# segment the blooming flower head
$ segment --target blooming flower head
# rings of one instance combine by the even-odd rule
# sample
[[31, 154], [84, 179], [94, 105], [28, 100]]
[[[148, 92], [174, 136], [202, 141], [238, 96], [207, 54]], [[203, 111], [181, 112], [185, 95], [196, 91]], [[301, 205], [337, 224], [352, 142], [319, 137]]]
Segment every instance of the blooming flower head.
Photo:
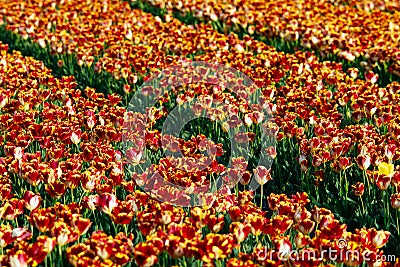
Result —
[[378, 166], [378, 173], [382, 175], [384, 175], [390, 177], [394, 174], [394, 165], [390, 163], [381, 162]]

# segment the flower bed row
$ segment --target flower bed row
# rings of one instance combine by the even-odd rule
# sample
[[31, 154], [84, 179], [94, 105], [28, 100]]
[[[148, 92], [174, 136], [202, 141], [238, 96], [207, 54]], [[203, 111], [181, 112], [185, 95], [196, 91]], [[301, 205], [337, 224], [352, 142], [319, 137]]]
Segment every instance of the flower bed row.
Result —
[[383, 11], [392, 12], [399, 11], [400, 9], [400, 3], [395, 1], [387, 0], [361, 0], [363, 1], [349, 0], [337, 1], [333, 0], [333, 3], [337, 3], [344, 4], [355, 7], [356, 8], [365, 10], [366, 12], [374, 10], [379, 10]]
[[382, 12], [378, 9], [366, 10], [356, 7], [351, 3], [340, 3], [329, 1], [309, 1], [299, 4], [295, 1], [291, 2], [283, 1], [279, 2], [273, 1], [213, 1], [205, 3], [201, 1], [165, 1], [151, 0], [149, 1], [132, 1], [133, 6], [143, 2], [181, 17], [186, 21], [200, 21], [210, 23], [220, 30], [227, 32], [234, 31], [242, 35], [247, 34], [277, 47], [286, 52], [298, 48], [315, 50], [324, 59], [341, 61], [348, 66], [357, 67], [361, 70], [374, 70], [382, 74], [387, 73], [387, 83], [398, 79], [400, 72], [399, 58], [400, 52], [398, 48], [399, 38], [400, 13], [396, 10], [392, 13]]
[[[131, 10], [127, 3], [119, 1], [111, 1], [105, 5], [100, 2], [87, 3], [83, 1], [78, 3], [70, 3], [46, 1], [40, 5], [36, 2], [22, 3], [18, 1], [5, 1], [1, 16], [6, 30], [16, 33], [24, 40], [30, 39], [44, 49], [49, 48], [50, 53], [62, 56], [74, 54], [79, 66], [94, 66], [96, 70], [104, 69], [118, 79], [122, 77], [131, 82], [135, 80], [131, 70], [133, 64], [136, 71], [143, 73], [149, 70], [166, 67], [177, 61], [178, 56], [183, 56], [219, 50], [222, 46], [225, 50], [235, 49], [253, 51], [269, 50], [274, 49], [262, 43], [251, 40], [241, 41], [234, 35], [226, 36], [215, 31], [209, 25], [188, 26], [170, 16], [168, 23], [163, 23], [160, 18], [155, 17], [140, 10]], [[69, 64], [68, 60], [61, 57], [59, 64]], [[131, 54], [133, 48], [136, 53]]]

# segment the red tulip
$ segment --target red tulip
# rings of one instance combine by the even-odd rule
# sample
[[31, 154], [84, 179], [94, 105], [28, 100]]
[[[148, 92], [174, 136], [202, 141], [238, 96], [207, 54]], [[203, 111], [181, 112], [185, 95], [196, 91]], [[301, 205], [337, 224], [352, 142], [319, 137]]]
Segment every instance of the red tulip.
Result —
[[25, 205], [26, 208], [31, 211], [39, 207], [42, 201], [42, 199], [40, 195], [39, 194], [35, 194], [31, 191], [27, 190], [24, 195]]
[[258, 166], [254, 171], [255, 178], [256, 182], [262, 185], [266, 184], [268, 181], [272, 179], [270, 172], [270, 170], [263, 166]]
[[13, 255], [10, 255], [9, 258], [10, 266], [13, 267], [28, 267], [28, 256], [24, 251], [20, 250]]
[[158, 258], [157, 256], [158, 252], [152, 245], [152, 244], [144, 242], [145, 243], [140, 243], [135, 247], [134, 251], [134, 255], [135, 261], [138, 266], [149, 267], [154, 265], [158, 262]]
[[99, 207], [103, 212], [108, 214], [111, 215], [114, 208], [118, 206], [118, 201], [114, 194], [104, 193], [101, 195], [100, 196], [99, 201], [98, 203]]
[[300, 220], [302, 221], [298, 222], [296, 226], [297, 230], [306, 235], [309, 235], [313, 230], [315, 226], [315, 222], [314, 222], [309, 219], [304, 219], [306, 220]]
[[381, 230], [377, 230], [373, 228], [369, 230], [370, 240], [371, 244], [376, 248], [381, 248], [387, 243], [390, 236], [390, 232]]
[[365, 188], [363, 183], [359, 182], [355, 183], [357, 184], [352, 185], [352, 188], [353, 192], [355, 195], [360, 197], [361, 196], [364, 194], [364, 190]]
[[392, 194], [391, 197], [391, 206], [395, 209], [400, 209], [400, 194], [398, 193], [394, 194]]
[[249, 224], [245, 224], [238, 222], [233, 222], [230, 226], [230, 232], [234, 234], [233, 235], [237, 243], [241, 243], [242, 242], [246, 239], [249, 234], [251, 230], [251, 228]]

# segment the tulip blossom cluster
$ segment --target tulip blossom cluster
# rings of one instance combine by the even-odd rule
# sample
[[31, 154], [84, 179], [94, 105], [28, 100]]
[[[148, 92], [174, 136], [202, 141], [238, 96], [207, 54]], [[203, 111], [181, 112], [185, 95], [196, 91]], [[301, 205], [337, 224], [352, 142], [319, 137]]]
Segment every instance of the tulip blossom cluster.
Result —
[[400, 9], [400, 3], [395, 1], [385, 0], [360, 0], [362, 1], [351, 0], [337, 1], [333, 0], [332, 2], [336, 4], [336, 3], [345, 4], [352, 6], [359, 9], [362, 9], [366, 11], [378, 10], [392, 12], [399, 11]]
[[184, 57], [195, 54], [221, 50], [249, 50], [253, 51], [274, 50], [263, 43], [251, 39], [243, 41], [233, 34], [227, 36], [217, 32], [209, 25], [201, 24], [195, 27], [183, 23], [171, 16], [167, 17], [165, 23], [158, 17], [154, 17], [140, 10], [131, 10], [127, 2], [114, 0], [105, 2], [97, 1], [88, 2], [82, 1], [75, 3], [62, 1], [58, 2], [50, 1], [34, 1], [23, 3], [16, 1], [4, 1], [0, 3], [5, 7], [0, 10], [0, 25], [4, 24], [6, 29], [19, 35], [24, 40], [29, 38], [38, 44], [41, 48], [49, 50], [50, 53], [58, 55], [60, 66], [69, 62], [69, 55], [73, 55], [79, 66], [92, 67], [95, 72], [105, 71], [118, 80], [122, 79], [128, 83], [124, 91], [130, 91], [128, 84], [133, 85], [137, 82], [138, 77], [137, 73], [144, 74], [151, 70], [161, 69], [179, 63], [180, 56]]
[[[361, 66], [368, 70], [375, 67], [376, 63], [386, 63], [391, 72], [399, 75], [400, 67], [398, 63], [400, 52], [398, 44], [400, 36], [399, 32], [400, 18], [398, 1], [333, 1], [329, 0], [319, 1], [314, 0], [304, 1], [256, 1], [252, 0], [244, 1], [187, 1], [175, 0], [171, 1], [149, 0], [148, 3], [155, 7], [165, 9], [170, 12], [177, 12], [181, 14], [190, 14], [203, 21], [221, 24], [228, 30], [244, 31], [251, 35], [258, 35], [268, 38], [280, 38], [288, 42], [298, 42], [302, 48], [317, 50], [323, 58], [330, 54], [334, 54], [347, 61], [353, 61], [359, 58]], [[394, 13], [382, 12], [381, 9], [392, 11]]]
[[[117, 142], [121, 137], [117, 130], [123, 119], [124, 110], [116, 105], [119, 101], [117, 96], [104, 97], [88, 87], [86, 93], [88, 98], [82, 96], [80, 90], [75, 89], [77, 84], [72, 77], [54, 78], [49, 70], [40, 62], [31, 58], [22, 56], [20, 52], [7, 53], [8, 45], [1, 44], [1, 62], [5, 63], [2, 69], [0, 94], [4, 100], [0, 110], [1, 125], [4, 139], [0, 161], [1, 179], [1, 197], [0, 216], [3, 222], [11, 224], [2, 224], [1, 247], [5, 249], [1, 259], [3, 266], [18, 266], [37, 265], [44, 261], [47, 255], [51, 253], [55, 246], [65, 246], [76, 241], [87, 233], [92, 224], [89, 218], [83, 217], [81, 213], [83, 207], [71, 198], [72, 202], [62, 203], [55, 202], [49, 207], [49, 199], [64, 201], [67, 190], [71, 192], [79, 186], [83, 192], [100, 191], [112, 191], [113, 183], [121, 182], [123, 174], [120, 152], [114, 149], [111, 142]], [[29, 241], [33, 233], [26, 228], [27, 224], [35, 228], [34, 232], [35, 240]], [[15, 224], [26, 216], [27, 220], [18, 228]], [[9, 244], [14, 244], [11, 250]]]
[[[216, 195], [212, 205], [203, 208], [197, 207], [192, 209], [190, 215], [185, 217], [184, 210], [143, 198], [142, 193], [135, 192], [131, 195], [136, 199], [136, 205], [143, 207], [141, 212], [137, 214], [140, 231], [147, 236], [146, 241], [135, 246], [134, 255], [137, 264], [141, 266], [150, 266], [158, 262], [160, 254], [167, 253], [171, 258], [193, 257], [207, 264], [229, 257], [233, 250], [239, 249], [238, 259], [227, 261], [228, 267], [237, 262], [246, 266], [279, 266], [286, 264], [316, 266], [330, 260], [321, 255], [322, 251], [336, 251], [336, 257], [346, 249], [352, 249], [362, 255], [368, 254], [375, 259], [382, 254], [381, 248], [387, 242], [390, 232], [373, 229], [360, 229], [353, 233], [347, 231], [346, 225], [340, 223], [329, 210], [315, 207], [311, 210], [307, 210], [308, 198], [306, 194], [296, 194], [289, 198], [285, 195], [279, 195], [271, 194], [268, 199], [269, 208], [275, 213], [272, 217], [266, 217], [264, 212], [251, 202], [252, 193], [244, 191], [237, 196]], [[312, 255], [313, 259], [287, 259], [282, 257], [286, 250]], [[273, 241], [273, 247], [259, 245], [249, 249], [245, 247], [252, 239], [261, 240], [266, 237]], [[352, 266], [363, 263], [361, 257], [356, 262], [353, 258], [344, 259], [343, 263]], [[348, 247], [341, 247], [337, 241], [343, 237]], [[230, 229], [224, 233], [222, 229]], [[379, 266], [385, 266], [381, 262]]]
[[67, 249], [67, 257], [70, 264], [75, 267], [82, 266], [122, 266], [126, 264], [131, 260], [133, 241], [133, 236], [126, 237], [122, 232], [113, 237], [109, 236], [101, 231], [96, 231], [91, 234], [90, 238], [86, 242], [77, 244], [72, 246]]

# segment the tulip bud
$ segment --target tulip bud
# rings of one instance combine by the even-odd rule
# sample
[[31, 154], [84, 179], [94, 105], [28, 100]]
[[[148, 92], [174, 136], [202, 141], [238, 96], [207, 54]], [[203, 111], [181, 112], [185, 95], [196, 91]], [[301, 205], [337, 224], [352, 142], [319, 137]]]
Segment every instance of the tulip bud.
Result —
[[363, 183], [359, 182], [355, 183], [357, 184], [352, 185], [352, 189], [354, 194], [357, 196], [362, 196], [364, 193], [365, 187]]
[[395, 193], [397, 194], [392, 194], [391, 197], [391, 206], [395, 209], [400, 209], [400, 193]]
[[264, 185], [266, 183], [270, 180], [272, 179], [270, 172], [270, 170], [263, 166], [258, 166], [254, 171], [255, 179], [260, 185]]

